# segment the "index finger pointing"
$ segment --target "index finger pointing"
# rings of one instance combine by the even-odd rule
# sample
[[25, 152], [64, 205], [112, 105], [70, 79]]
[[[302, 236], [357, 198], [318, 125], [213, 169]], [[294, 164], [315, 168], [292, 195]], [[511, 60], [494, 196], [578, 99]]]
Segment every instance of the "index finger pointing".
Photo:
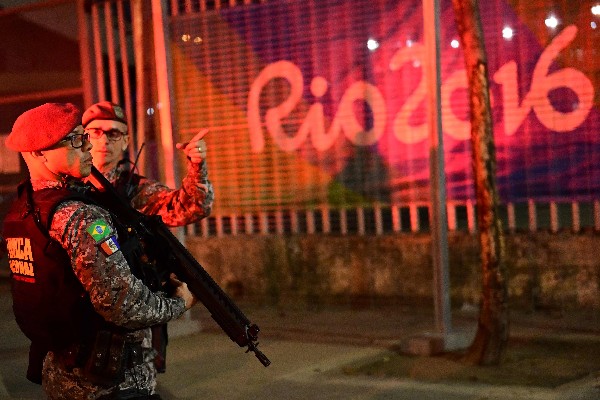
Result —
[[200, 131], [192, 138], [189, 141], [185, 142], [181, 142], [176, 144], [176, 148], [181, 149], [186, 149], [191, 145], [190, 149], [196, 148], [197, 147], [196, 143], [200, 140], [209, 132], [209, 128], [205, 128]]
[[210, 129], [206, 128], [201, 130], [189, 141], [192, 142], [202, 139], [209, 131], [209, 130]]

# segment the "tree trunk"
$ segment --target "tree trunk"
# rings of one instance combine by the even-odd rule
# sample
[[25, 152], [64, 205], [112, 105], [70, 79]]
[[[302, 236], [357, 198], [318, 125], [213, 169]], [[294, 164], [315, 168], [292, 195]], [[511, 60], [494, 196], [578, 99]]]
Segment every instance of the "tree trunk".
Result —
[[498, 213], [498, 195], [495, 181], [496, 165], [488, 79], [487, 62], [477, 0], [452, 0], [455, 18], [465, 56], [465, 62], [468, 79], [471, 116], [471, 139], [477, 210], [478, 236], [480, 245], [483, 281], [480, 311], [476, 336], [465, 356], [465, 361], [480, 365], [496, 365], [500, 362], [508, 341], [508, 309], [504, 252], [504, 240], [502, 226]]

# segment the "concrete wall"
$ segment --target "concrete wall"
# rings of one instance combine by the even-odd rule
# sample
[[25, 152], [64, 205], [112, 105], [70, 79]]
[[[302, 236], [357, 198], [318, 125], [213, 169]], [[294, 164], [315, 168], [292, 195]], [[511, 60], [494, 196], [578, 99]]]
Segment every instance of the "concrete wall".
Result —
[[[430, 239], [428, 235], [399, 234], [375, 237], [313, 235], [309, 236], [249, 236], [245, 235], [207, 238], [188, 237], [186, 245], [209, 273], [232, 297], [265, 303], [312, 308], [331, 303], [344, 303], [359, 307], [384, 302], [412, 303], [421, 302], [432, 303], [432, 268], [430, 256]], [[542, 309], [564, 311], [575, 308], [600, 310], [600, 235], [588, 233], [575, 235], [568, 233], [531, 233], [506, 235], [506, 252], [509, 275], [509, 291], [512, 306], [527, 309]], [[456, 307], [478, 303], [481, 287], [481, 278], [476, 237], [461, 233], [449, 235], [450, 272], [452, 305]], [[8, 266], [5, 258], [0, 261], [0, 278], [8, 277]]]
[[[380, 301], [406, 303], [432, 301], [432, 270], [430, 254], [430, 239], [428, 235], [399, 234], [375, 237], [310, 235], [294, 237], [264, 236], [231, 236], [219, 238], [188, 238], [186, 245], [216, 281], [233, 297], [284, 305], [298, 305], [312, 307], [334, 302], [349, 302], [358, 306], [372, 304]], [[600, 250], [600, 236], [594, 234], [546, 233], [513, 234], [506, 237], [506, 252], [509, 275], [509, 289], [512, 306], [533, 309], [547, 308], [563, 311], [577, 307], [600, 309], [600, 260], [597, 255]], [[475, 236], [457, 233], [449, 236], [451, 289], [452, 305], [459, 307], [466, 304], [477, 304], [481, 289], [478, 250]]]

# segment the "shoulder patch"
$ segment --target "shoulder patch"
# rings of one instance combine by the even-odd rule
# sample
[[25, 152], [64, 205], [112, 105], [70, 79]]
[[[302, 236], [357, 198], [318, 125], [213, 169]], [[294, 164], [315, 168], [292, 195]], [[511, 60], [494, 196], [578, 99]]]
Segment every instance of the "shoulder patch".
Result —
[[103, 253], [107, 256], [109, 256], [119, 251], [120, 247], [118, 242], [115, 236], [111, 236], [111, 237], [99, 244], [99, 246]]
[[102, 219], [98, 219], [91, 224], [87, 229], [87, 231], [90, 235], [95, 241], [96, 243], [100, 242], [111, 235], [112, 231], [110, 227], [106, 221]]

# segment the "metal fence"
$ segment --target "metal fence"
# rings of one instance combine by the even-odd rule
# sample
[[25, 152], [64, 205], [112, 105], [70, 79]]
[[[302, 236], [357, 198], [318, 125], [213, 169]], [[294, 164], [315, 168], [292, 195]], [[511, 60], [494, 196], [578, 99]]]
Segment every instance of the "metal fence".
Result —
[[[430, 230], [430, 207], [428, 203], [412, 203], [410, 204], [380, 205], [365, 207], [334, 209], [325, 206], [313, 209], [288, 209], [240, 214], [217, 214], [187, 228], [187, 235], [197, 235], [202, 237], [258, 234], [267, 235], [324, 234], [351, 235], [380, 235], [398, 233], [424, 233]], [[510, 203], [500, 206], [500, 213], [505, 231], [509, 233], [546, 231], [554, 233], [565, 231], [576, 233], [591, 231], [600, 233], [600, 200], [582, 203], [577, 202], [565, 203], [554, 202], [544, 203], [536, 203], [532, 200], [527, 203]], [[448, 203], [447, 210], [449, 231], [475, 233], [477, 228], [476, 207], [472, 201], [463, 203]]]

